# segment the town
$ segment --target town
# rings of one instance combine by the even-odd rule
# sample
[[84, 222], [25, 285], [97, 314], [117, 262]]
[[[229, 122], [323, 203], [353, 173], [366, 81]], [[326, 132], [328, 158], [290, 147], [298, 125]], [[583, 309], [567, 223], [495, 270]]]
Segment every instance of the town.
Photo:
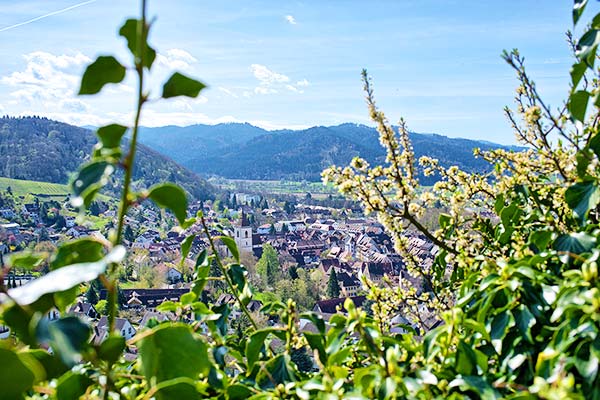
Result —
[[[349, 297], [358, 306], [368, 306], [368, 285], [387, 286], [402, 290], [411, 288], [419, 293], [426, 289], [421, 278], [413, 275], [406, 269], [402, 257], [396, 253], [391, 238], [374, 218], [365, 216], [356, 204], [328, 198], [316, 200], [308, 193], [302, 197], [287, 196], [267, 198], [259, 194], [225, 192], [215, 199], [192, 203], [189, 209], [190, 216], [202, 212], [213, 236], [225, 234], [233, 238], [240, 252], [240, 260], [248, 270], [254, 296], [249, 308], [258, 320], [266, 325], [278, 323], [261, 314], [261, 304], [275, 300], [293, 299], [301, 310], [312, 310], [327, 320], [336, 313], [344, 313], [343, 302]], [[194, 271], [194, 259], [210, 245], [201, 225], [196, 224], [184, 230], [177, 226], [172, 215], [148, 202], [140, 203], [127, 217], [124, 242], [129, 254], [119, 271], [119, 315], [117, 326], [125, 338], [129, 339], [152, 319], [175, 319], [174, 313], [157, 311], [164, 302], [178, 301], [189, 289]], [[14, 196], [9, 188], [0, 193], [0, 252], [5, 261], [14, 254], [51, 252], [62, 242], [75, 239], [104, 241], [117, 216], [112, 200], [93, 202], [87, 216], [78, 216], [67, 198], [49, 200], [40, 195]], [[106, 294], [100, 282], [92, 282], [68, 312], [82, 317], [93, 326], [93, 342], [99, 343], [108, 336]], [[420, 234], [409, 234], [410, 252], [421, 260], [426, 269], [433, 261], [438, 248]], [[23, 285], [47, 271], [49, 260], [43, 260], [33, 272], [13, 268], [4, 278], [4, 287], [11, 288]], [[202, 299], [217, 305], [228, 303], [235, 309], [235, 300], [216, 279], [207, 286]], [[396, 310], [390, 317], [392, 332], [402, 333], [409, 325], [417, 332], [421, 329]], [[217, 248], [220, 256], [226, 259], [231, 256], [226, 246], [220, 243]], [[429, 316], [428, 329], [436, 326], [439, 322], [433, 314]], [[58, 310], [52, 310], [47, 317], [54, 320], [60, 317]], [[182, 256], [182, 245], [187, 237], [189, 247]], [[238, 309], [229, 317], [234, 321], [241, 316]], [[4, 327], [0, 335], [6, 337], [11, 333]], [[302, 329], [311, 329], [310, 323], [305, 321]]]

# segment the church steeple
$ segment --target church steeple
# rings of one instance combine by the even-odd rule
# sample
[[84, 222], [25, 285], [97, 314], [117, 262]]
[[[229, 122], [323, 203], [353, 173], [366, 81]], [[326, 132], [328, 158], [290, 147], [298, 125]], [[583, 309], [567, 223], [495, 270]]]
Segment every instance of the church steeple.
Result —
[[251, 252], [253, 247], [252, 242], [252, 228], [250, 223], [246, 215], [242, 209], [241, 213], [241, 217], [239, 225], [234, 225], [234, 239], [240, 251], [244, 251]]
[[240, 226], [243, 227], [250, 227], [250, 224], [248, 220], [246, 215], [242, 209], [241, 214], [241, 221]]

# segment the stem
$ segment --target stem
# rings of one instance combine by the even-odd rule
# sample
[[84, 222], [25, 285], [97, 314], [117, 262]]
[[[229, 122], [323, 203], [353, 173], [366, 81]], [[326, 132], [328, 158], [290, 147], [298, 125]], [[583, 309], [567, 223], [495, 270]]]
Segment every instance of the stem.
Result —
[[229, 288], [231, 293], [235, 298], [241, 309], [249, 320], [255, 331], [259, 328], [256, 323], [253, 319], [248, 309], [241, 300], [235, 287], [233, 283], [228, 275], [225, 267], [222, 263], [217, 251], [212, 237], [209, 232], [204, 216], [201, 216], [201, 221], [204, 231], [207, 236], [212, 251], [215, 256], [215, 259], [220, 270]]
[[[135, 59], [135, 68], [138, 78], [138, 91], [136, 112], [132, 135], [129, 150], [123, 162], [123, 166], [125, 170], [123, 189], [119, 206], [119, 210], [117, 232], [113, 240], [112, 244], [117, 245], [121, 243], [125, 222], [125, 218], [131, 202], [129, 198], [131, 181], [133, 172], [139, 127], [142, 108], [146, 98], [143, 92], [144, 86], [144, 47], [146, 43], [147, 30], [146, 23], [146, 0], [141, 0], [141, 19], [137, 27], [137, 56]], [[109, 332], [112, 333], [115, 328], [115, 317], [117, 313], [117, 304], [118, 300], [117, 296], [118, 284], [115, 278], [109, 278], [107, 287], [108, 295], [108, 318]], [[104, 388], [103, 398], [107, 400], [109, 396], [110, 388], [114, 386], [110, 374], [112, 367], [112, 363], [108, 362], [106, 366], [106, 384]], [[117, 264], [112, 264], [109, 271], [113, 273]]]

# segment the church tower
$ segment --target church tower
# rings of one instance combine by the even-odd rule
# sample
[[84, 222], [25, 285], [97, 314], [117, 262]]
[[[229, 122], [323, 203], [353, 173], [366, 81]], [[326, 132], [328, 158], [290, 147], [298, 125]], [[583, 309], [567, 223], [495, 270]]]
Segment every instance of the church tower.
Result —
[[242, 210], [241, 215], [241, 220], [239, 224], [234, 227], [234, 239], [238, 248], [240, 252], [246, 251], [247, 252], [252, 252], [253, 245], [252, 242], [252, 228], [245, 214]]

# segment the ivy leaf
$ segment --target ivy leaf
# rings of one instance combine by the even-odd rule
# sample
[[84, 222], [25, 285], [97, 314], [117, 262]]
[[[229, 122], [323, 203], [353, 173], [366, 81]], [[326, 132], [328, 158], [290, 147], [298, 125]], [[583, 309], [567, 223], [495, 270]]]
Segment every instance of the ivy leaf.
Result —
[[185, 192], [177, 185], [169, 183], [163, 183], [155, 186], [151, 188], [148, 194], [148, 197], [161, 208], [166, 208], [172, 211], [180, 225], [184, 223], [187, 216], [187, 208], [188, 204]]
[[[139, 37], [138, 32], [138, 28], [142, 21], [137, 19], [128, 19], [119, 30], [119, 35], [125, 38], [129, 49], [136, 59], [140, 59], [142, 55], [138, 54], [139, 45], [138, 41]], [[144, 41], [143, 46], [143, 57], [144, 67], [150, 69], [156, 57], [156, 51], [147, 44], [147, 37], [141, 39]]]
[[584, 232], [578, 232], [576, 233], [565, 234], [558, 237], [554, 243], [553, 248], [558, 251], [565, 253], [560, 256], [562, 262], [567, 263], [570, 257], [570, 254], [579, 254], [591, 251], [596, 245], [596, 238]]
[[585, 120], [585, 116], [590, 96], [590, 93], [586, 91], [580, 90], [572, 94], [569, 98], [568, 109], [571, 115], [575, 120], [583, 122]]
[[107, 83], [119, 83], [124, 79], [126, 71], [125, 67], [118, 62], [113, 56], [100, 56], [91, 64], [87, 68], [83, 75], [79, 92], [80, 95], [88, 95], [98, 93]]
[[582, 224], [587, 217], [590, 210], [596, 207], [600, 201], [600, 188], [597, 186], [595, 181], [587, 181], [574, 184], [567, 189], [565, 193], [565, 200], [580, 222]]
[[18, 304], [22, 306], [32, 304], [44, 295], [68, 290], [77, 285], [95, 279], [104, 272], [109, 264], [122, 261], [126, 252], [124, 247], [120, 246], [116, 246], [112, 251], [99, 261], [74, 264], [54, 270], [43, 276], [30, 282], [25, 285], [8, 291], [9, 296]]
[[206, 85], [196, 80], [190, 78], [178, 72], [175, 72], [164, 85], [162, 96], [164, 99], [179, 96], [184, 96], [196, 98], [202, 89], [206, 88]]
[[108, 148], [116, 148], [120, 146], [121, 140], [125, 134], [128, 128], [125, 126], [117, 124], [112, 124], [98, 128], [96, 133], [100, 140], [103, 147]]
[[[196, 381], [200, 375], [208, 376], [211, 365], [206, 344], [201, 339], [194, 337], [190, 325], [180, 324], [165, 324], [159, 325], [141, 339], [139, 346], [139, 350], [142, 372], [146, 377], [148, 381], [158, 385], [163, 382], [178, 378], [188, 378]], [[193, 386], [179, 385], [171, 388], [167, 397], [166, 393], [157, 392], [157, 399], [178, 398], [196, 398], [197, 394]]]
[[0, 348], [0, 375], [2, 378], [2, 386], [0, 394], [0, 399], [16, 399], [23, 398], [23, 392], [31, 388], [34, 382], [35, 378], [34, 374], [21, 359], [17, 353], [5, 348]]

